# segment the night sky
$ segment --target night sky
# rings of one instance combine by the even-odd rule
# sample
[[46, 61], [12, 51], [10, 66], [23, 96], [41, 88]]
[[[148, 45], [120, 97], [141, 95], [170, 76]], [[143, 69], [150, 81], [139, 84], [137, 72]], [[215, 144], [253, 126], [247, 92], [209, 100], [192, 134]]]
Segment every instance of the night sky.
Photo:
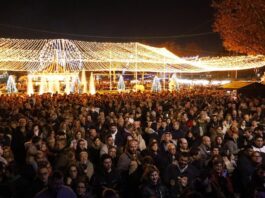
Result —
[[[213, 16], [214, 12], [210, 5], [212, 0], [161, 0], [157, 1], [145, 0], [83, 0], [1, 0], [0, 25], [0, 37], [23, 38], [65, 38], [92, 41], [110, 41], [117, 42], [138, 41], [153, 45], [160, 45], [167, 42], [172, 42], [179, 46], [183, 46], [188, 53], [189, 49], [187, 46], [194, 44], [201, 48], [203, 54], [211, 54], [216, 55], [224, 53], [221, 41], [217, 33], [212, 33]], [[201, 33], [206, 35], [194, 36]], [[178, 38], [179, 34], [184, 36]]]

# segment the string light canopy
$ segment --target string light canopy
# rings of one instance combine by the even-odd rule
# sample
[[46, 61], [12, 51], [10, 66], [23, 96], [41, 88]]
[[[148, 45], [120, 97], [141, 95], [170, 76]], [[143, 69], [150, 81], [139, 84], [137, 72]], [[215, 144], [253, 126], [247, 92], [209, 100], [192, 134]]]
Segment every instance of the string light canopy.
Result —
[[56, 72], [57, 69], [62, 67], [64, 72], [75, 72], [83, 70], [92, 71], [107, 71], [111, 70], [120, 71], [129, 71], [133, 72], [137, 71], [152, 72], [183, 73], [191, 73], [215, 71], [242, 70], [261, 67], [265, 65], [265, 56], [261, 55], [255, 56], [237, 56], [215, 57], [189, 57], [181, 58], [164, 48], [159, 48], [150, 46], [135, 42], [133, 43], [118, 43], [90, 42], [73, 40], [61, 39], [50, 40], [46, 39], [39, 40], [19, 39], [12, 39], [0, 38], [0, 70], [39, 72], [47, 68], [51, 69], [51, 65], [54, 65], [53, 70], [48, 72]]
[[40, 63], [39, 68], [37, 67], [33, 69], [38, 70], [44, 71], [47, 66], [54, 65], [52, 72], [60, 72], [60, 69], [60, 68], [64, 69], [61, 72], [66, 71], [78, 71], [82, 70], [82, 58], [81, 53], [74, 43], [68, 40], [60, 39], [55, 39], [46, 43], [40, 52], [39, 59]]

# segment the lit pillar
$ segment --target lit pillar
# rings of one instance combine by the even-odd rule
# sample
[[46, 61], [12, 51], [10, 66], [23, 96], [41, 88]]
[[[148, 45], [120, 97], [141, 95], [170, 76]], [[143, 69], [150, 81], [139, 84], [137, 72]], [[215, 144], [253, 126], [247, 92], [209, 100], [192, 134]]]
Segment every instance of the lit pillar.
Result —
[[30, 75], [28, 75], [28, 79], [27, 90], [27, 94], [29, 95], [34, 94], [33, 85], [32, 80], [32, 76]]
[[55, 88], [55, 93], [56, 91], [59, 95], [60, 91], [60, 84], [58, 76], [57, 77], [55, 80], [55, 84], [54, 82]]
[[48, 78], [47, 81], [48, 79], [48, 91], [49, 93], [53, 93], [53, 83], [52, 79]]
[[94, 80], [94, 76], [92, 71], [90, 77], [89, 89], [89, 93], [92, 95], [94, 95], [96, 92]]
[[83, 93], [87, 93], [87, 87], [86, 74], [84, 68], [82, 71], [81, 82], [82, 86], [83, 84]]

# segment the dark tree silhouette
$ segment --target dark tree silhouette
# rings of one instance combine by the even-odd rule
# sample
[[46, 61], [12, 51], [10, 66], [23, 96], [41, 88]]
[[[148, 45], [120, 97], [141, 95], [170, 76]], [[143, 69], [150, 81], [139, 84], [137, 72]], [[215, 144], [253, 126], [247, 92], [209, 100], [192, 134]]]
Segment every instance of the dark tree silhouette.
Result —
[[240, 53], [256, 55], [261, 54], [265, 55], [265, 0], [214, 0], [212, 5], [216, 10], [215, 21], [213, 27], [214, 31], [219, 33], [223, 41], [223, 45], [227, 50], [236, 52]]

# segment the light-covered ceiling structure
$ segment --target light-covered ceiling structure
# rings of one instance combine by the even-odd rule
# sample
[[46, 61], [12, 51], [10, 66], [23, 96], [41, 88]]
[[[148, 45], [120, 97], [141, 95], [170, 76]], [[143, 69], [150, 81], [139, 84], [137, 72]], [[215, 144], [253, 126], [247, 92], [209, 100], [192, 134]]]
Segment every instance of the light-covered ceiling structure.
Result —
[[109, 70], [121, 71], [142, 72], [140, 71], [152, 72], [185, 73], [191, 73], [215, 71], [241, 70], [261, 67], [265, 65], [265, 56], [260, 55], [256, 56], [240, 56], [218, 57], [188, 57], [182, 58], [177, 56], [164, 48], [159, 48], [150, 46], [135, 42], [133, 43], [118, 43], [96, 42], [91, 42], [62, 39], [55, 39], [51, 40], [43, 39], [36, 40], [22, 39], [10, 39], [0, 38], [0, 70], [11, 71], [21, 71], [38, 72], [46, 70], [58, 71], [58, 68], [68, 72], [84, 70], [93, 71], [111, 71]]

